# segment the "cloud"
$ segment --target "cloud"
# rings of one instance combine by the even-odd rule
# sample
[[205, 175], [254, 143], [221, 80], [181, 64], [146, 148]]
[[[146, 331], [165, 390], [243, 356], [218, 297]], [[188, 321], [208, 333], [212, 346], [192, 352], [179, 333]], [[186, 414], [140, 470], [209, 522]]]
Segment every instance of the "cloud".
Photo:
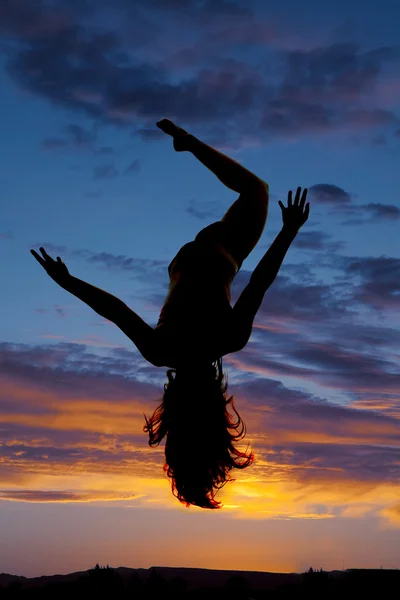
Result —
[[[92, 265], [97, 266], [103, 269], [108, 269], [114, 272], [118, 271], [128, 273], [131, 278], [146, 284], [146, 295], [149, 306], [152, 298], [155, 306], [161, 306], [166, 294], [166, 287], [168, 284], [168, 265], [171, 259], [149, 259], [105, 252], [94, 252], [87, 249], [71, 249], [65, 246], [55, 244], [45, 241], [40, 241], [31, 244], [29, 248], [37, 248], [44, 247], [51, 256], [59, 256], [68, 264], [69, 259], [82, 260]], [[152, 297], [152, 288], [155, 292]]]
[[[108, 123], [123, 127], [146, 141], [161, 134], [152, 131], [154, 121], [164, 115], [179, 119], [199, 129], [205, 138], [232, 147], [251, 139], [256, 143], [262, 143], [266, 133], [278, 137], [299, 137], [305, 134], [345, 133], [360, 129], [371, 130], [388, 125], [396, 126], [399, 120], [383, 92], [387, 69], [399, 61], [397, 48], [383, 47], [363, 51], [354, 44], [334, 44], [309, 48], [282, 48], [282, 35], [288, 42], [287, 23], [269, 23], [262, 15], [236, 3], [187, 2], [169, 5], [167, 11], [162, 3], [138, 3], [133, 15], [127, 3], [119, 2], [118, 13], [102, 2], [90, 5], [91, 18], [84, 17], [77, 3], [70, 4], [67, 11], [39, 2], [31, 9], [20, 0], [17, 9], [4, 9], [4, 21], [7, 32], [15, 41], [8, 48], [7, 72], [18, 85], [58, 106], [92, 119], [97, 123]], [[244, 43], [259, 50], [260, 62], [234, 58]], [[105, 33], [97, 27], [96, 11], [106, 11], [111, 25]], [[223, 130], [218, 124], [228, 113], [230, 118]], [[162, 31], [156, 26], [157, 14], [165, 25]], [[26, 14], [30, 15], [30, 30], [27, 26]]]
[[80, 256], [91, 263], [98, 264], [107, 268], [115, 270], [116, 269], [133, 273], [137, 276], [144, 276], [148, 277], [149, 271], [162, 271], [166, 270], [169, 261], [154, 259], [145, 259], [130, 257], [123, 255], [117, 255], [105, 252], [95, 253], [86, 250], [78, 251], [80, 250], [74, 252], [74, 256]]
[[0, 232], [0, 240], [10, 241], [14, 239], [14, 235], [13, 233], [9, 231], [10, 232]]
[[20, 36], [26, 39], [40, 38], [45, 35], [54, 35], [68, 27], [69, 23], [67, 13], [61, 9], [56, 7], [45, 7], [44, 3], [40, 1], [33, 3], [28, 0], [15, 0], [15, 1], [2, 3], [0, 10], [0, 33], [11, 35]]
[[393, 221], [399, 218], [400, 211], [396, 206], [387, 204], [375, 203], [370, 203], [366, 205], [353, 205], [346, 208], [342, 211], [346, 216], [346, 220], [342, 221], [339, 225], [346, 226], [355, 226], [359, 227], [365, 224], [377, 223], [389, 220]]
[[79, 147], [91, 147], [93, 143], [97, 140], [97, 134], [93, 131], [91, 131], [79, 125], [75, 124], [70, 124], [65, 127], [71, 139], [74, 146]]
[[98, 166], [93, 169], [93, 180], [106, 179], [112, 179], [118, 176], [119, 172], [113, 164], [107, 164]]
[[139, 128], [131, 135], [138, 136], [143, 142], [153, 141], [157, 141], [165, 138], [165, 134], [158, 129], [154, 128], [155, 129], [147, 128]]
[[381, 219], [386, 220], [386, 219], [393, 220], [398, 220], [400, 217], [400, 208], [394, 205], [379, 203], [370, 203], [361, 207], [367, 214], [370, 214], [373, 220], [377, 219]]
[[[400, 344], [400, 334], [394, 330], [367, 325], [358, 327], [337, 302], [335, 291], [315, 286], [305, 302], [301, 295], [310, 290], [285, 278], [280, 283], [280, 304], [263, 305], [253, 341], [240, 353], [226, 357], [225, 367], [240, 378], [229, 389], [247, 426], [257, 459], [250, 478], [239, 476], [237, 482], [224, 491], [226, 502], [240, 506], [241, 516], [280, 518], [334, 517], [347, 507], [358, 506], [361, 492], [372, 511], [390, 510], [399, 491], [393, 478], [398, 456], [399, 424], [394, 401], [400, 395], [394, 362], [371, 352], [371, 348], [392, 347], [394, 356]], [[109, 347], [99, 353], [88, 338], [88, 343], [56, 343], [40, 346], [5, 344], [0, 345], [0, 456], [5, 466], [0, 482], [1, 488], [10, 501], [64, 502], [116, 500], [140, 494], [143, 502], [157, 498], [166, 504], [174, 501], [162, 476], [162, 448], [152, 452], [142, 431], [144, 412], [149, 413], [160, 398], [165, 374], [151, 367], [147, 372], [137, 351]], [[324, 398], [322, 390], [346, 393], [348, 405]], [[321, 393], [311, 393], [303, 388], [305, 381], [308, 386], [318, 385]], [[279, 503], [264, 500], [272, 494], [279, 495]], [[304, 322], [304, 307], [307, 320], [303, 330], [292, 326]], [[326, 311], [325, 319], [317, 319], [316, 314]], [[282, 321], [289, 327], [278, 330]], [[136, 479], [133, 493], [131, 476]], [[106, 264], [110, 257], [100, 257]], [[140, 373], [146, 381], [139, 381]]]
[[[294, 281], [282, 272], [267, 291], [259, 313], [261, 318], [273, 319], [277, 321], [290, 319], [298, 322], [302, 322], [307, 326], [313, 322], [344, 316], [348, 311], [347, 301], [338, 294], [338, 286], [330, 285], [317, 282], [300, 282]], [[239, 294], [239, 285], [239, 279], [235, 286], [235, 297]], [[241, 276], [244, 278], [244, 271]]]
[[200, 220], [217, 220], [222, 217], [220, 209], [217, 202], [213, 201], [201, 201], [191, 200], [186, 208], [186, 212], [193, 217]]
[[143, 496], [138, 494], [114, 493], [107, 493], [102, 491], [84, 492], [67, 492], [57, 491], [35, 490], [0, 490], [0, 500], [4, 500], [33, 503], [76, 503], [102, 501], [111, 502], [109, 501], [132, 500]]
[[113, 147], [109, 146], [102, 146], [95, 150], [95, 152], [98, 154], [103, 155], [110, 155], [115, 154], [115, 150]]
[[[397, 220], [400, 216], [400, 208], [394, 205], [381, 203], [355, 204], [353, 202], [355, 196], [342, 188], [332, 184], [323, 183], [313, 185], [309, 188], [308, 199], [313, 203], [323, 206], [328, 206], [336, 212], [346, 215], [346, 221], [343, 222], [344, 225], [361, 225], [372, 221], [392, 219]], [[306, 234], [310, 235], [310, 232], [305, 232], [300, 236], [304, 239]]]
[[127, 175], [134, 174], [140, 171], [141, 169], [141, 164], [140, 160], [136, 159], [134, 160], [133, 160], [131, 164], [125, 169], [124, 173]]
[[280, 330], [281, 341], [274, 343], [274, 355], [270, 356], [263, 349], [264, 345], [270, 343], [278, 337], [273, 331], [260, 329], [249, 347], [241, 353], [239, 358], [233, 357], [229, 359], [238, 368], [250, 374], [276, 378], [285, 381], [296, 381], [298, 385], [316, 386], [324, 390], [325, 394], [333, 397], [337, 394], [348, 402], [353, 398], [365, 395], [369, 397], [376, 396], [381, 393], [399, 399], [398, 376], [392, 373], [396, 366], [394, 361], [376, 358], [367, 352], [359, 352], [344, 348], [330, 340], [323, 343], [311, 342], [303, 335], [295, 335]]
[[55, 255], [60, 255], [66, 254], [68, 251], [67, 246], [54, 244], [47, 242], [43, 243], [39, 243], [36, 242], [30, 245], [31, 248], [37, 248], [44, 247], [48, 253]]
[[386, 146], [387, 144], [387, 140], [385, 136], [381, 134], [379, 134], [372, 139], [372, 144], [375, 146]]
[[47, 137], [42, 140], [41, 145], [44, 150], [52, 151], [55, 150], [63, 150], [67, 149], [76, 153], [77, 150], [81, 150], [88, 151], [96, 155], [103, 156], [116, 154], [114, 148], [110, 146], [99, 146], [97, 127], [88, 128], [74, 123], [70, 123], [62, 128], [62, 136], [54, 137]]
[[371, 257], [348, 259], [346, 262], [346, 271], [351, 276], [358, 277], [361, 282], [356, 284], [354, 288], [353, 295], [354, 299], [376, 310], [398, 310], [400, 306], [400, 259], [390, 257], [382, 256], [380, 257]]
[[67, 309], [68, 307], [57, 305], [55, 305], [51, 308], [53, 309], [37, 308], [36, 311], [37, 313], [42, 314], [49, 314], [51, 313], [60, 318], [65, 318], [67, 315], [66, 307]]
[[323, 183], [319, 184], [315, 184], [309, 188], [309, 201], [324, 205], [348, 205], [352, 199], [352, 195], [341, 188], [332, 184]]
[[343, 244], [340, 242], [330, 241], [332, 236], [323, 232], [317, 231], [302, 231], [300, 235], [296, 237], [293, 246], [304, 250], [331, 252], [336, 252], [342, 248]]

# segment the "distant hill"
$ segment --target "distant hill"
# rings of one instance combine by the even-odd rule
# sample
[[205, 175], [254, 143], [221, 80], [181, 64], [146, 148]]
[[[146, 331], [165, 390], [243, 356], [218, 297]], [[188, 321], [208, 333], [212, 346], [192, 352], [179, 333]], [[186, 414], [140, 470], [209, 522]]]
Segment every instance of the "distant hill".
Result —
[[[181, 578], [187, 582], [187, 590], [213, 589], [222, 588], [233, 578], [243, 578], [247, 583], [250, 589], [263, 591], [273, 590], [283, 585], [295, 586], [303, 584], [309, 577], [303, 573], [278, 573], [251, 571], [225, 570], [218, 570], [195, 568], [163, 567], [154, 566], [148, 569], [136, 569], [124, 567], [113, 568], [120, 576], [124, 582], [128, 582], [135, 574], [144, 584], [154, 570], [167, 582]], [[400, 570], [349, 569], [345, 571], [334, 571], [321, 573], [315, 572], [312, 580], [319, 581], [322, 574], [324, 581], [329, 576], [330, 581], [339, 583], [344, 581], [363, 582], [368, 586], [370, 582], [378, 581], [390, 583], [390, 587], [398, 587], [400, 583]], [[61, 574], [31, 578], [7, 574], [0, 574], [0, 587], [7, 588], [16, 581], [23, 588], [38, 588], [43, 586], [68, 584], [83, 578], [89, 578], [90, 570], [61, 575]]]
[[[137, 574], [144, 583], [154, 569], [167, 581], [180, 577], [184, 578], [188, 584], [188, 590], [211, 587], [215, 588], [222, 587], [233, 577], [242, 577], [246, 579], [252, 589], [274, 589], [282, 584], [295, 583], [300, 583], [302, 576], [298, 574], [260, 572], [254, 571], [218, 570], [195, 568], [163, 567], [154, 566], [148, 569], [120, 567], [115, 569], [125, 581], [129, 580], [133, 574]], [[65, 583], [74, 581], [82, 577], [89, 576], [89, 570], [63, 575], [58, 574], [54, 575], [29, 578], [7, 574], [0, 574], [0, 586], [6, 587], [15, 581], [20, 582], [23, 587], [39, 587], [51, 583]]]

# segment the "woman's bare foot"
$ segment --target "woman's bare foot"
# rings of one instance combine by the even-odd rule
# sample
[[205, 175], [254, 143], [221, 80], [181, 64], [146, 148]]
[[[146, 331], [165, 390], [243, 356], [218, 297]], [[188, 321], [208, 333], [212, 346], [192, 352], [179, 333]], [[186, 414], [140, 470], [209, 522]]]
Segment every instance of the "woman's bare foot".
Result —
[[175, 151], [183, 151], [188, 149], [187, 144], [189, 133], [185, 130], [177, 126], [171, 121], [168, 119], [163, 119], [156, 123], [157, 127], [158, 127], [167, 134], [173, 137], [173, 143]]

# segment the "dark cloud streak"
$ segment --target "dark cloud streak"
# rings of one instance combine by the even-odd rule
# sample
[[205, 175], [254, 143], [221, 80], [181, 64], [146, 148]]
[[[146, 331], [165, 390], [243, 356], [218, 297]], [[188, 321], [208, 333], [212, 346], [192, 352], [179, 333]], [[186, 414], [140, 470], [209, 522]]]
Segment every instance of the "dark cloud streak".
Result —
[[[129, 39], [113, 30], [104, 31], [94, 27], [95, 19], [83, 20], [76, 4], [69, 4], [68, 11], [51, 10], [39, 2], [25, 14], [28, 4], [19, 2], [16, 8], [3, 8], [3, 20], [8, 33], [21, 43], [9, 50], [7, 68], [9, 75], [23, 88], [60, 106], [100, 121], [129, 128], [144, 139], [151, 139], [149, 123], [164, 115], [174, 116], [184, 122], [201, 127], [205, 136], [213, 136], [219, 120], [229, 114], [229, 123], [237, 125], [219, 133], [220, 143], [235, 143], [246, 135], [258, 138], [266, 133], [278, 136], [333, 132], [342, 129], [370, 129], [399, 122], [396, 115], [382, 107], [367, 108], [362, 100], [375, 91], [386, 66], [399, 58], [396, 48], [382, 47], [364, 52], [354, 44], [338, 44], [307, 50], [279, 50], [273, 47], [273, 39], [260, 50], [280, 64], [280, 76], [270, 72], [262, 60], [257, 66], [234, 58], [232, 51], [259, 23], [252, 11], [238, 4], [226, 2], [183, 3], [184, 9], [178, 9], [177, 3], [168, 7], [173, 29], [166, 28], [161, 34], [150, 15], [166, 11], [163, 3], [139, 3], [132, 19], [126, 3], [119, 2], [120, 18], [125, 14], [132, 27]], [[200, 17], [204, 23], [204, 39], [208, 36], [208, 44], [199, 38], [199, 47], [207, 48], [204, 56], [198, 55], [191, 65], [191, 73], [172, 62], [170, 54], [176, 45], [176, 28], [186, 22], [189, 40], [191, 29]], [[149, 35], [143, 37], [143, 27], [147, 27], [155, 42], [165, 49], [163, 53], [152, 52], [148, 44]], [[219, 49], [217, 60], [208, 53], [213, 44], [219, 44], [223, 33], [224, 47]], [[191, 51], [183, 35], [179, 51], [189, 56]], [[250, 36], [247, 43], [260, 45], [260, 38]], [[26, 14], [30, 14], [31, 32], [26, 31]], [[129, 48], [129, 40], [143, 40]]]

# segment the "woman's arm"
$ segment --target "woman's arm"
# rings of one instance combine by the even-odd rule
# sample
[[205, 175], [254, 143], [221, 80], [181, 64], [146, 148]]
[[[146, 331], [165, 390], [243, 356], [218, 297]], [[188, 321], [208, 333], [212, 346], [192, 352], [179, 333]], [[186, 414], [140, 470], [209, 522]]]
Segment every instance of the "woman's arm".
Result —
[[256, 267], [251, 276], [248, 284], [239, 297], [233, 309], [234, 326], [237, 333], [235, 337], [235, 351], [241, 350], [247, 343], [251, 335], [254, 319], [260, 307], [266, 292], [276, 278], [288, 250], [295, 238], [301, 226], [307, 221], [309, 213], [309, 203], [305, 206], [307, 190], [304, 191], [300, 201], [301, 188], [297, 188], [294, 204], [292, 204], [292, 191], [288, 195], [288, 204], [286, 208], [280, 201], [283, 217], [283, 227], [266, 253]]
[[239, 346], [233, 351], [238, 351], [245, 347], [251, 335], [254, 319], [260, 307], [266, 292], [276, 278], [285, 256], [296, 234], [288, 230], [283, 227], [266, 253], [258, 264], [250, 278], [248, 285], [243, 290], [233, 308], [234, 328], [237, 333], [235, 336], [235, 345]]
[[136, 313], [132, 310], [120, 299], [105, 291], [75, 277], [71, 276], [60, 286], [84, 302], [98, 314], [116, 324], [121, 330], [136, 346], [144, 358], [156, 366], [158, 366], [157, 355], [155, 344], [155, 340], [154, 329], [150, 326]]
[[55, 262], [46, 252], [44, 248], [40, 248], [43, 258], [32, 249], [31, 252], [53, 280], [64, 289], [84, 302], [98, 314], [116, 324], [136, 346], [144, 358], [156, 366], [161, 366], [159, 363], [154, 331], [147, 323], [118, 298], [107, 292], [71, 275], [66, 266], [58, 256]]

